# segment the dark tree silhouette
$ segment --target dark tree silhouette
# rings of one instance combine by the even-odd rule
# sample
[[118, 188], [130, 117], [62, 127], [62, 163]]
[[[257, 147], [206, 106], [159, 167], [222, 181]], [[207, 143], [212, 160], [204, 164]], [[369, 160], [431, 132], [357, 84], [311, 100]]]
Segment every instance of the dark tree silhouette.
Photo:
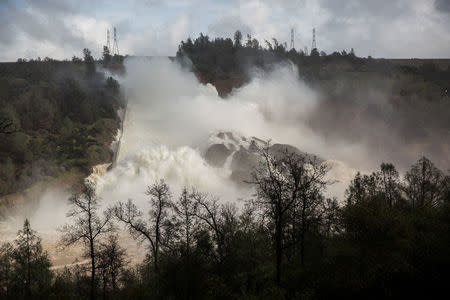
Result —
[[[275, 153], [271, 153], [269, 142], [265, 147], [260, 150], [262, 161], [260, 165], [252, 174], [253, 179], [249, 182], [254, 184], [256, 189], [256, 201], [263, 211], [268, 220], [268, 228], [272, 235], [275, 256], [276, 274], [276, 283], [280, 287], [282, 275], [282, 262], [285, 250], [292, 244], [299, 242], [300, 246], [301, 263], [304, 264], [305, 250], [305, 237], [324, 199], [321, 193], [328, 183], [324, 178], [329, 169], [326, 165], [316, 158], [310, 158], [305, 155], [286, 151]], [[292, 229], [295, 233], [293, 241], [287, 242], [286, 237], [289, 226], [299, 227]]]
[[111, 56], [109, 48], [106, 45], [105, 47], [104, 45], [103, 50], [102, 56], [103, 62], [104, 65], [108, 65], [111, 62], [112, 56]]
[[26, 298], [32, 296], [33, 292], [38, 292], [46, 287], [45, 285], [49, 286], [52, 275], [49, 270], [51, 264], [47, 253], [43, 250], [40, 237], [37, 236], [35, 231], [31, 229], [28, 219], [24, 221], [23, 229], [19, 231], [15, 244], [15, 248], [13, 254], [15, 272], [18, 276], [17, 280], [24, 288]]
[[161, 248], [167, 238], [165, 230], [167, 228], [168, 216], [168, 210], [171, 204], [170, 201], [171, 196], [169, 188], [163, 179], [158, 182], [147, 188], [146, 194], [150, 197], [150, 201], [151, 209], [149, 213], [149, 217], [148, 222], [143, 219], [142, 213], [132, 201], [131, 199], [126, 203], [121, 202], [112, 209], [112, 211], [117, 218], [126, 225], [133, 237], [149, 241], [149, 243], [154, 267], [157, 273], [159, 269], [159, 256]]
[[0, 298], [4, 299], [8, 299], [12, 292], [13, 284], [13, 280], [12, 275], [14, 270], [13, 267], [13, 250], [14, 252], [13, 246], [9, 243], [5, 243], [0, 246]]
[[100, 240], [105, 235], [113, 231], [114, 229], [111, 222], [112, 215], [108, 210], [103, 217], [99, 215], [100, 198], [95, 194], [95, 186], [87, 181], [82, 187], [82, 191], [73, 195], [69, 200], [72, 206], [72, 208], [66, 216], [73, 219], [73, 223], [65, 225], [61, 230], [63, 234], [62, 241], [65, 246], [69, 246], [79, 242], [83, 243], [86, 251], [85, 256], [90, 259], [90, 298], [94, 300], [97, 283], [96, 272], [97, 266], [97, 252]]
[[238, 48], [242, 47], [242, 37], [243, 39], [242, 33], [238, 30], [237, 30], [234, 35], [234, 45], [237, 49]]
[[88, 48], [84, 48], [83, 50], [84, 60], [86, 67], [86, 71], [88, 75], [93, 75], [96, 71], [95, 61], [92, 55], [91, 56], [91, 52]]
[[98, 267], [101, 279], [103, 294], [103, 299], [107, 298], [107, 293], [110, 289], [113, 293], [118, 291], [118, 281], [120, 276], [123, 272], [126, 265], [125, 256], [125, 251], [119, 244], [118, 236], [116, 234], [112, 234], [107, 237], [105, 241], [100, 242], [99, 248], [97, 252], [98, 260]]
[[438, 169], [435, 166], [428, 158], [423, 157], [405, 174], [405, 182], [404, 191], [408, 199], [413, 207], [432, 207], [437, 205], [442, 202], [442, 184], [444, 177], [443, 173]]

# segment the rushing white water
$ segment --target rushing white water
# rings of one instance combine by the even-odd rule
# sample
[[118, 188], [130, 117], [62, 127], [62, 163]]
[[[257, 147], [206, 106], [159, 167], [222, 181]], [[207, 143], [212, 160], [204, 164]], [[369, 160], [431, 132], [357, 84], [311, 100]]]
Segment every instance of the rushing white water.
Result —
[[[316, 93], [305, 85], [299, 78], [295, 68], [288, 64], [280, 66], [268, 74], [254, 72], [254, 78], [250, 83], [235, 91], [225, 100], [219, 97], [213, 86], [200, 84], [193, 73], [184, 70], [177, 64], [166, 59], [131, 59], [126, 62], [127, 75], [121, 82], [129, 101], [121, 144], [121, 148], [116, 168], [97, 178], [98, 192], [108, 203], [132, 198], [140, 202], [145, 202], [144, 192], [147, 186], [162, 178], [166, 179], [173, 188], [175, 197], [182, 186], [192, 186], [220, 197], [226, 201], [234, 201], [238, 198], [250, 196], [250, 188], [246, 190], [239, 189], [229, 178], [230, 172], [229, 168], [231, 159], [220, 169], [208, 165], [203, 158], [203, 153], [217, 130], [237, 132], [242, 136], [262, 138], [293, 145], [304, 151], [326, 157], [338, 158], [340, 153], [345, 153], [349, 148], [336, 147], [332, 150], [320, 136], [316, 136], [303, 121], [306, 115], [316, 108], [317, 100]], [[332, 172], [334, 179], [343, 179], [346, 184], [353, 171], [340, 161], [329, 162], [337, 168]], [[343, 187], [338, 185], [330, 190], [342, 195]]]
[[[329, 195], [342, 196], [345, 187], [355, 172], [343, 162], [350, 156], [354, 159], [363, 153], [358, 145], [332, 145], [312, 131], [305, 120], [307, 115], [317, 108], [317, 94], [301, 81], [295, 68], [288, 64], [280, 66], [270, 73], [254, 72], [251, 82], [235, 91], [226, 99], [220, 98], [213, 86], [200, 84], [193, 73], [183, 69], [176, 63], [162, 59], [130, 59], [126, 61], [127, 75], [120, 79], [129, 102], [121, 136], [120, 149], [116, 165], [110, 170], [105, 172], [107, 166], [100, 166], [89, 178], [95, 182], [104, 207], [133, 198], [142, 209], [146, 207], [147, 200], [145, 193], [148, 186], [160, 179], [166, 179], [171, 187], [173, 196], [177, 197], [182, 186], [192, 187], [219, 197], [225, 202], [251, 197], [251, 188], [236, 185], [230, 178], [230, 167], [233, 157], [232, 153], [221, 168], [210, 166], [202, 156], [209, 145], [218, 141], [214, 138], [218, 131], [232, 132], [242, 138], [233, 145], [237, 148], [250, 146], [243, 141], [242, 137], [252, 137], [292, 145], [303, 151], [329, 159], [327, 163], [333, 166], [329, 179], [338, 179], [342, 182], [330, 188]], [[3, 237], [6, 231], [11, 238], [26, 217], [30, 219], [32, 226], [45, 236], [46, 242], [56, 260], [63, 254], [57, 251], [57, 228], [66, 222], [65, 214], [68, 210], [67, 201], [68, 193], [49, 190], [36, 208], [22, 211], [0, 225]], [[61, 263], [72, 263], [67, 256]]]

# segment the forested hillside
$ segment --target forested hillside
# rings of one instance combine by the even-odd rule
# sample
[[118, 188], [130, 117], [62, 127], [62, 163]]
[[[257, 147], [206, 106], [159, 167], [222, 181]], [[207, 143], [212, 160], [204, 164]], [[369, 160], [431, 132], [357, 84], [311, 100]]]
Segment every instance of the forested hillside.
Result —
[[16, 63], [0, 63], [0, 131], [0, 196], [26, 189], [34, 183], [57, 177], [73, 174], [84, 176], [90, 172], [93, 165], [111, 161], [111, 153], [109, 146], [117, 132], [119, 121], [116, 111], [123, 103], [118, 82], [111, 77], [106, 78], [103, 72], [97, 72], [94, 61], [87, 50], [85, 60], [75, 59], [71, 62], [67, 61], [55, 61], [50, 59], [26, 61], [20, 60]]

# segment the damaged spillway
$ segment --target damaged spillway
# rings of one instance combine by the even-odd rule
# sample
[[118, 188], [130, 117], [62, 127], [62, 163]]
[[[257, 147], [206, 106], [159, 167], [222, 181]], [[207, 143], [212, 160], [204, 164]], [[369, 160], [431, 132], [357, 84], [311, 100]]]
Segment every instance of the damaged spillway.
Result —
[[97, 165], [92, 167], [92, 173], [85, 179], [87, 180], [96, 183], [101, 176], [105, 174], [109, 170], [110, 170], [116, 166], [118, 159], [120, 151], [121, 146], [121, 142], [123, 134], [127, 106], [125, 105], [124, 107], [117, 110], [117, 114], [120, 121], [120, 125], [117, 131], [114, 139], [111, 143], [110, 148], [112, 152], [112, 158], [110, 163], [102, 164]]

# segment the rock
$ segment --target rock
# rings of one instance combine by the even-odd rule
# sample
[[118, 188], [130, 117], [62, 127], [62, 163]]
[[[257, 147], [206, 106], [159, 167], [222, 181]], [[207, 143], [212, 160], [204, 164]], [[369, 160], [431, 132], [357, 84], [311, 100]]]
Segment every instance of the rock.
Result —
[[231, 169], [232, 173], [230, 177], [232, 180], [239, 184], [245, 184], [244, 180], [245, 181], [251, 180], [251, 173], [254, 168], [258, 166], [260, 160], [260, 156], [258, 154], [252, 153], [244, 149], [240, 149], [234, 153], [233, 158], [231, 162]]
[[[235, 132], [223, 131], [211, 135], [210, 140], [210, 145], [205, 154], [205, 158], [208, 163], [209, 164], [215, 167], [223, 167], [228, 158], [232, 155], [230, 166], [231, 173], [230, 178], [239, 185], [246, 185], [245, 181], [251, 181], [251, 174], [256, 166], [257, 168], [261, 160], [261, 156], [259, 154], [259, 150], [266, 145], [266, 142], [256, 137], [246, 137]], [[285, 144], [274, 144], [270, 146], [269, 152], [276, 157], [281, 155], [285, 152], [294, 153], [301, 155], [306, 155], [308, 159], [312, 159], [313, 155], [308, 154], [291, 145]]]
[[228, 157], [232, 152], [232, 150], [230, 150], [223, 144], [215, 144], [210, 146], [207, 150], [205, 154], [205, 158], [208, 163], [209, 164], [215, 167], [222, 167]]
[[[291, 145], [287, 144], [275, 144], [271, 146], [270, 145], [269, 151], [276, 157], [283, 154], [284, 152], [293, 153], [306, 156], [307, 159], [313, 159], [314, 155], [306, 153]], [[319, 158], [319, 162], [323, 160]]]

